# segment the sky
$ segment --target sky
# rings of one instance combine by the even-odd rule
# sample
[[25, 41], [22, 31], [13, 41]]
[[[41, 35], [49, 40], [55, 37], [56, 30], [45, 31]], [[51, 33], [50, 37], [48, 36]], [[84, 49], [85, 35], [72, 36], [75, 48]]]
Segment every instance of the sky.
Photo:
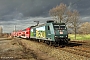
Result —
[[53, 8], [54, 7], [55, 7], [61, 3], [63, 3], [67, 5], [67, 7], [71, 9], [72, 10], [76, 9], [77, 10], [79, 11], [82, 23], [83, 22], [90, 22], [90, 0], [0, 0], [0, 26], [4, 27], [3, 28], [3, 32], [6, 33], [11, 33], [14, 29], [15, 31], [15, 27], [16, 25], [16, 30], [20, 30], [24, 29], [28, 27], [36, 24], [37, 23], [33, 21], [40, 21], [41, 24], [46, 22], [48, 20], [52, 20], [52, 19], [49, 15], [49, 10]]

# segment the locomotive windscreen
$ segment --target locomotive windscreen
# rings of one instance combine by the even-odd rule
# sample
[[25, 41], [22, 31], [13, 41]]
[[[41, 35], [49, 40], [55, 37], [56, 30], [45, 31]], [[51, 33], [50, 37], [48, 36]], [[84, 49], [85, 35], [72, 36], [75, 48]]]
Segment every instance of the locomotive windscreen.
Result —
[[60, 25], [60, 29], [65, 29], [66, 28], [65, 25]]
[[54, 24], [54, 29], [66, 29], [65, 25], [58, 24]]
[[61, 27], [58, 25], [54, 25], [55, 30], [56, 29], [59, 29]]

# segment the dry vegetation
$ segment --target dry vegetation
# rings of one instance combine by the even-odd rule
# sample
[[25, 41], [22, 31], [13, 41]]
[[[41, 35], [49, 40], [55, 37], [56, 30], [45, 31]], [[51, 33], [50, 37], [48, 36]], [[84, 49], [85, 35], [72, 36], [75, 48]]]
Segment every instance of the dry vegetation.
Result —
[[59, 49], [55, 47], [49, 46], [47, 44], [41, 43], [37, 43], [37, 42], [24, 39], [16, 38], [9, 39], [5, 38], [0, 38], [0, 42], [4, 42], [2, 43], [0, 43], [0, 57], [3, 59], [7, 59], [8, 56], [10, 60], [10, 58], [15, 59], [24, 59], [28, 60], [26, 59], [33, 60], [76, 60], [74, 59], [81, 60], [79, 59], [84, 60], [89, 60], [90, 58], [88, 58], [86, 57], [73, 54]]
[[24, 46], [18, 45], [20, 44], [16, 41], [18, 40], [13, 39], [9, 40], [11, 39], [4, 38], [0, 38], [0, 60], [2, 59], [3, 60], [8, 59], [6, 60], [10, 60], [11, 58], [11, 60], [18, 59], [24, 59], [37, 60], [34, 58], [36, 58], [34, 54], [33, 56], [33, 51], [29, 50], [26, 51], [23, 47]]
[[[34, 52], [39, 54], [36, 55], [40, 54], [42, 57], [44, 53], [45, 55], [46, 53], [47, 57], [50, 56], [56, 60], [63, 60], [61, 59], [66, 60], [76, 60], [74, 59], [81, 60], [87, 60], [85, 59], [89, 60], [90, 59], [82, 56], [81, 56], [69, 53], [70, 52], [66, 52], [59, 49], [57, 49], [53, 47], [51, 47], [47, 45], [45, 45], [31, 41], [25, 40], [21, 40], [22, 45], [23, 45], [28, 49], [32, 49], [30, 50], [36, 51]], [[37, 53], [39, 52], [41, 52], [39, 51], [43, 52], [43, 54]], [[45, 59], [45, 56], [44, 57]], [[41, 58], [41, 57], [40, 56], [40, 58]]]

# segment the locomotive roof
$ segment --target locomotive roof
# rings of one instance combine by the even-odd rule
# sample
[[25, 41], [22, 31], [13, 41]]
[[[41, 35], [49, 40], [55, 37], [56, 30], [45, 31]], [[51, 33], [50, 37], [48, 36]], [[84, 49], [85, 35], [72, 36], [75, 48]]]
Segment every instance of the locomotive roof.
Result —
[[46, 24], [50, 24], [50, 23], [54, 24], [65, 25], [65, 23], [59, 23], [50, 22], [43, 24], [39, 24], [38, 26], [34, 26], [30, 28], [37, 28], [35, 27], [45, 26]]
[[65, 25], [65, 23], [52, 23], [55, 24]]

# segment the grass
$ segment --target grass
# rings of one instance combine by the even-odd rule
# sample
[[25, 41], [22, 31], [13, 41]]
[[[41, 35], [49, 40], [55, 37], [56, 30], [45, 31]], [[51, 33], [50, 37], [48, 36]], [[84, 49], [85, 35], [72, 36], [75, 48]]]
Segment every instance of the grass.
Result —
[[[76, 36], [76, 40], [90, 40], [90, 34], [77, 34]], [[69, 38], [72, 40], [75, 40], [75, 35], [73, 34], [69, 34]]]

